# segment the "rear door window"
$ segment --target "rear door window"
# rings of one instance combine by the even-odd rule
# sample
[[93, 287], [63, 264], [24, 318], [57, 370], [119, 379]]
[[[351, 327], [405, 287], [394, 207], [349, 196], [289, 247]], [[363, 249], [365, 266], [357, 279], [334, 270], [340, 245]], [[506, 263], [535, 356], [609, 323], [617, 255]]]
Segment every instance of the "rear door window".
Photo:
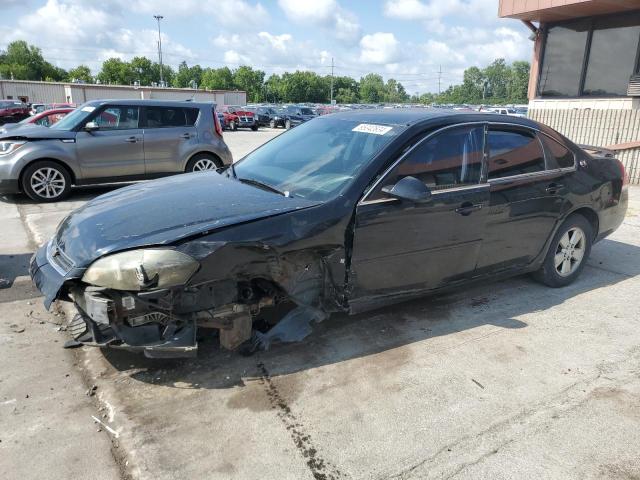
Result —
[[146, 128], [166, 128], [175, 127], [192, 126], [197, 119], [198, 109], [175, 107], [146, 107]]
[[546, 170], [544, 154], [540, 142], [535, 134], [528, 132], [512, 130], [494, 130], [489, 130], [488, 139], [489, 154], [488, 169], [488, 179], [502, 178]]

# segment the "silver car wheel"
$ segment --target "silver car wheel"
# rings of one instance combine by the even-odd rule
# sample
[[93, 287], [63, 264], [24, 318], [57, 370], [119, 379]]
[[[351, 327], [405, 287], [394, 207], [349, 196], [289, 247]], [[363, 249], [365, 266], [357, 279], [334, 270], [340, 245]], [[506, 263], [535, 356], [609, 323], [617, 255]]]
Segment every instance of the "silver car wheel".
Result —
[[34, 192], [41, 197], [50, 199], [58, 197], [64, 192], [66, 185], [65, 179], [62, 173], [56, 169], [48, 167], [44, 167], [37, 170], [33, 173], [30, 179], [30, 185]]
[[576, 271], [582, 262], [584, 256], [586, 245], [586, 236], [582, 229], [578, 227], [573, 227], [566, 232], [561, 238], [557, 246], [554, 259], [554, 263], [557, 273], [563, 277], [567, 277]]
[[217, 167], [214, 161], [210, 159], [206, 158], [204, 158], [195, 162], [193, 169], [194, 172], [197, 171], [215, 170]]

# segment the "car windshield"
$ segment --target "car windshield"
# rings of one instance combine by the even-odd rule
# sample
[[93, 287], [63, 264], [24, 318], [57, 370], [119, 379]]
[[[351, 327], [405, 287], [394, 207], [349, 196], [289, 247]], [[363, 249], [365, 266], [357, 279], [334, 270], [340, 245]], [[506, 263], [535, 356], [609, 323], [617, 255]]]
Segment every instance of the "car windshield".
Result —
[[291, 194], [312, 200], [325, 201], [335, 197], [346, 188], [366, 164], [394, 137], [399, 133], [400, 128], [325, 117], [305, 123], [281, 135], [249, 154], [234, 166], [235, 175], [240, 179], [254, 180]]
[[8, 102], [4, 101], [6, 102], [0, 102], [0, 108], [8, 108], [13, 106], [14, 104], [14, 102]]
[[86, 104], [81, 107], [71, 112], [62, 119], [49, 128], [52, 128], [50, 129], [69, 131], [76, 127], [79, 123], [86, 119], [96, 108], [94, 105]]

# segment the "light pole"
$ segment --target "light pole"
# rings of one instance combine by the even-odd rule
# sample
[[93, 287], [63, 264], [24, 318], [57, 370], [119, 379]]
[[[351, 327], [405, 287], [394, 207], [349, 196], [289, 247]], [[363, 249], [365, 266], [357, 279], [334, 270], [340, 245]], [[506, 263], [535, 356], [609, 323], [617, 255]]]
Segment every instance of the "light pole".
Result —
[[161, 15], [154, 15], [154, 17], [157, 21], [158, 27], [158, 53], [160, 72], [160, 86], [164, 86], [163, 77], [162, 53], [161, 46], [161, 39], [160, 22], [164, 17]]

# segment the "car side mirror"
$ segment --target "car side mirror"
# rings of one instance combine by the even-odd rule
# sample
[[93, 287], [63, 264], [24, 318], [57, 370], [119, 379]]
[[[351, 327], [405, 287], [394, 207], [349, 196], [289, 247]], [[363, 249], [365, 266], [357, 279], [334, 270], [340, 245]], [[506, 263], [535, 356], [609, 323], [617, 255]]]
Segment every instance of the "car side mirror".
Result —
[[92, 122], [88, 122], [84, 127], [84, 130], [88, 132], [92, 132], [98, 130], [99, 130], [100, 126], [95, 122], [91, 121]]
[[421, 181], [412, 176], [405, 176], [394, 185], [382, 187], [382, 192], [390, 196], [401, 200], [410, 201], [416, 203], [422, 203], [430, 201], [432, 196], [431, 190]]

